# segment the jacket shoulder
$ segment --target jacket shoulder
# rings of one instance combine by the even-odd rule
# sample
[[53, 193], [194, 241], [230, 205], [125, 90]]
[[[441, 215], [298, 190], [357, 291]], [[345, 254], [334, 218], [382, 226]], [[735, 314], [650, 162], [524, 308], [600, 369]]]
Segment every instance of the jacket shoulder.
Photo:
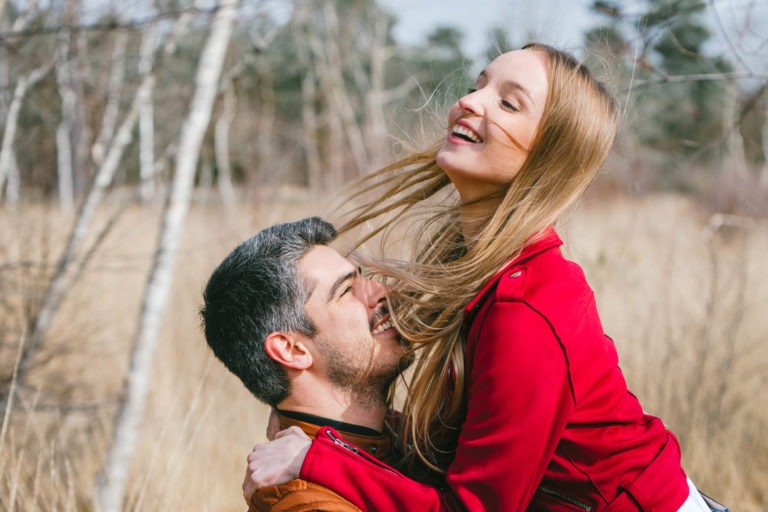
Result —
[[284, 484], [264, 487], [259, 489], [252, 497], [249, 512], [261, 512], [265, 511], [276, 512], [307, 512], [311, 511], [326, 512], [361, 512], [361, 510], [338, 494], [324, 486], [301, 479], [295, 479]]
[[583, 271], [579, 265], [564, 258], [559, 247], [552, 247], [516, 265], [511, 266], [504, 270], [498, 278], [498, 284], [495, 290], [494, 299], [501, 302], [510, 301], [522, 301], [535, 303], [542, 299], [565, 295], [591, 293], [586, 281]]

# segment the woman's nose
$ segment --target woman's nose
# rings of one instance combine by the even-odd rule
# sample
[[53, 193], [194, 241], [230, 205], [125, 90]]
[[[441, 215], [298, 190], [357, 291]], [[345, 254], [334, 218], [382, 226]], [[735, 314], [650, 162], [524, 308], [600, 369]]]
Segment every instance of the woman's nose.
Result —
[[481, 91], [477, 90], [468, 93], [461, 97], [457, 102], [459, 107], [463, 112], [472, 113], [479, 115], [482, 113], [482, 102], [481, 100], [482, 96]]

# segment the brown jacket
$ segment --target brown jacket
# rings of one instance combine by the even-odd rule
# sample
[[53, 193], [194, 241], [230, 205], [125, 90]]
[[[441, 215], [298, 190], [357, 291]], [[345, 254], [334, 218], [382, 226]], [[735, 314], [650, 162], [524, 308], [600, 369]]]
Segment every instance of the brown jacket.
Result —
[[[359, 508], [326, 487], [300, 479], [295, 479], [284, 484], [265, 487], [258, 490], [253, 494], [248, 512], [361, 512]], [[371, 455], [386, 463], [391, 463], [391, 443], [389, 437], [384, 434], [372, 436], [349, 432], [337, 424], [333, 424], [346, 441], [362, 449]], [[280, 415], [280, 428], [284, 429], [294, 425], [299, 427], [312, 439], [321, 425]]]

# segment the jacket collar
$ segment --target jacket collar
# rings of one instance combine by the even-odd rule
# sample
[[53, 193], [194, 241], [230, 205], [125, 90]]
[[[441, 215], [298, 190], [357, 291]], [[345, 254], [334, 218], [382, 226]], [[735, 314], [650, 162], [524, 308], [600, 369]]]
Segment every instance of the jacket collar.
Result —
[[483, 287], [467, 305], [463, 311], [465, 316], [472, 311], [479, 301], [480, 302], [489, 290], [496, 285], [499, 280], [507, 271], [513, 267], [521, 264], [535, 256], [549, 249], [560, 246], [563, 243], [553, 226], [549, 226], [530, 238], [518, 256], [513, 259], [491, 278], [487, 284]]
[[386, 463], [390, 462], [392, 458], [392, 447], [390, 438], [385, 434], [376, 433], [372, 430], [370, 435], [357, 432], [351, 432], [348, 430], [356, 430], [364, 427], [358, 427], [355, 425], [349, 425], [350, 428], [346, 428], [343, 423], [314, 416], [307, 416], [305, 421], [301, 419], [293, 418], [286, 416], [281, 410], [280, 417], [280, 429], [283, 430], [291, 426], [297, 426], [303, 430], [310, 438], [314, 438], [320, 428], [326, 426], [331, 426], [341, 434], [346, 441], [365, 451], [370, 455]]

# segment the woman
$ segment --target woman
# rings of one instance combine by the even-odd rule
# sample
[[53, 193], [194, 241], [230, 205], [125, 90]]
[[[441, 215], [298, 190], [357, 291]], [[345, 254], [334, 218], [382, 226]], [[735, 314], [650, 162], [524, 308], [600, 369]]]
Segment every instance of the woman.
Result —
[[[418, 155], [380, 171], [367, 191], [380, 191], [378, 199], [355, 212], [355, 219], [343, 229], [353, 228], [373, 219], [418, 217], [418, 208], [446, 191], [457, 195], [455, 208], [435, 213], [421, 224], [412, 263], [381, 263], [376, 269], [391, 282], [394, 318], [401, 333], [421, 352], [402, 417], [401, 445], [409, 472], [420, 466], [442, 478], [437, 488], [421, 484], [338, 442], [331, 431], [312, 442], [280, 439], [295, 448], [302, 478], [327, 486], [365, 510], [539, 510], [644, 511], [709, 510], [681, 468], [678, 442], [659, 419], [645, 414], [636, 398], [627, 390], [612, 341], [603, 333], [592, 294], [579, 267], [560, 255], [561, 242], [551, 225], [576, 201], [599, 170], [613, 142], [618, 125], [616, 103], [587, 70], [568, 55], [545, 45], [533, 44], [497, 57], [480, 75], [475, 86], [450, 109], [447, 137], [438, 150]], [[263, 467], [266, 461], [252, 455], [250, 467]]]

